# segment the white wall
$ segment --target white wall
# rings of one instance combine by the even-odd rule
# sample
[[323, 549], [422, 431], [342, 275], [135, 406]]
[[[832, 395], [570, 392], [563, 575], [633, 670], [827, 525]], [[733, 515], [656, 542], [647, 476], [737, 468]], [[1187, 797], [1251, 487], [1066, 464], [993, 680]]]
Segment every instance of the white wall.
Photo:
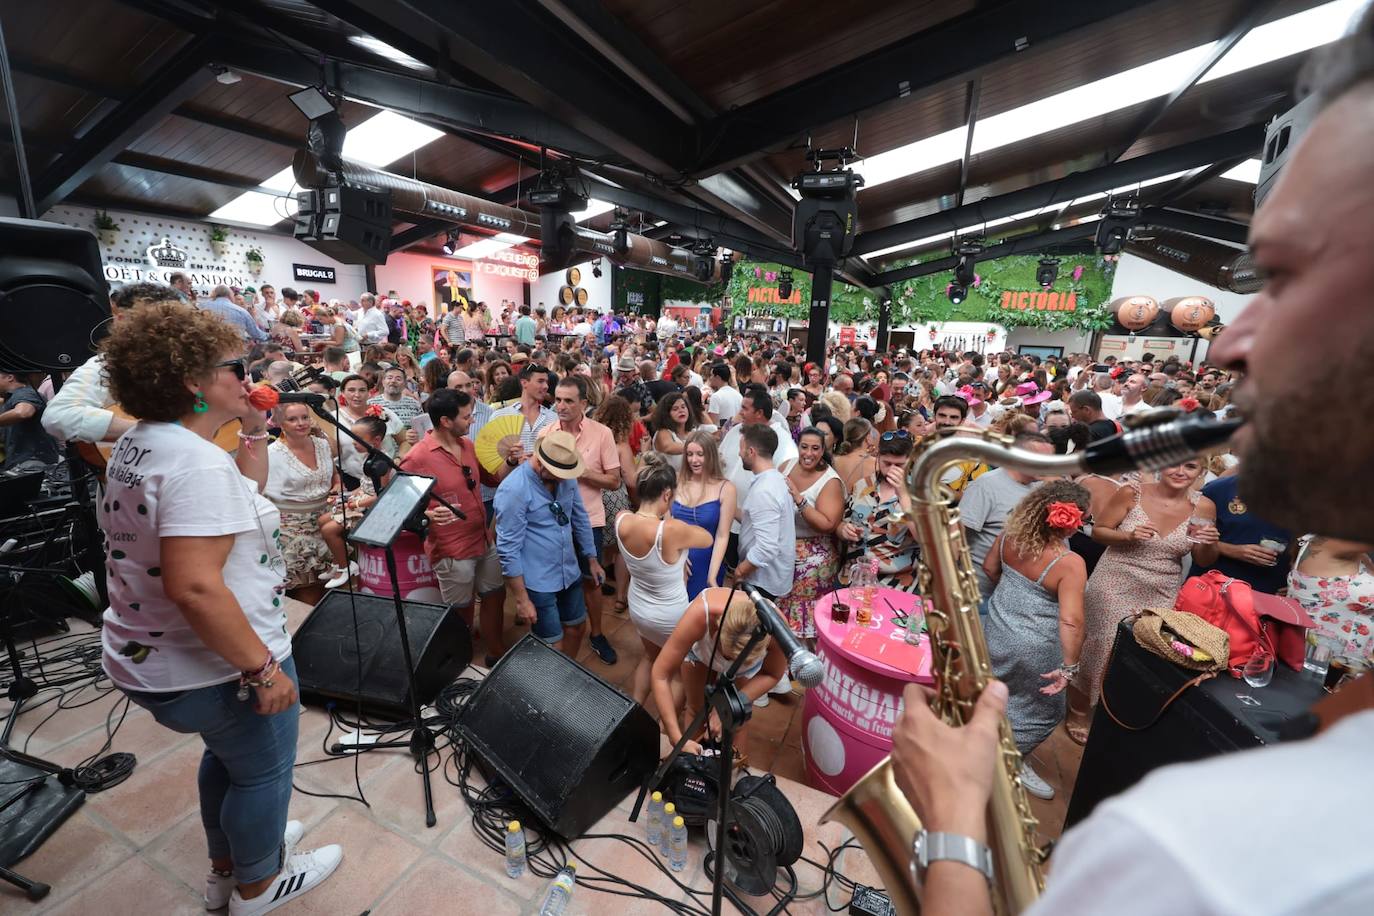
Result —
[[[432, 316], [434, 295], [431, 277], [431, 267], [450, 265], [459, 270], [471, 270], [471, 262], [434, 255], [399, 252], [390, 255], [385, 263], [375, 268], [378, 288], [377, 292], [384, 294], [393, 288], [401, 298], [417, 303], [426, 303]], [[524, 281], [517, 278], [510, 278], [474, 271], [472, 279], [474, 299], [487, 303], [493, 315], [499, 318], [501, 300], [510, 300], [518, 305], [523, 302]]]
[[[365, 271], [362, 265], [345, 265], [288, 236], [227, 227], [227, 247], [223, 256], [215, 255], [209, 244], [209, 222], [185, 221], [127, 211], [110, 210], [109, 214], [121, 229], [113, 245], [100, 244], [106, 279], [114, 287], [139, 278], [144, 272], [159, 270], [147, 261], [146, 249], [160, 244], [164, 237], [188, 254], [185, 270], [200, 293], [207, 294], [216, 283], [242, 286], [269, 283], [279, 288], [286, 287], [319, 289], [323, 298], [355, 298], [365, 287]], [[44, 220], [91, 230], [96, 210], [83, 207], [57, 206], [44, 215]], [[335, 268], [337, 283], [293, 280], [292, 263]], [[255, 246], [264, 254], [264, 268], [258, 277], [250, 275], [244, 254]]]
[[[593, 277], [591, 261], [577, 265], [581, 275], [579, 287], [588, 290], [587, 307], [604, 313], [612, 304], [612, 267], [609, 262], [602, 260], [602, 278]], [[562, 304], [558, 294], [560, 289], [567, 284], [565, 269], [548, 274], [542, 275], [535, 283], [531, 284], [530, 301], [532, 308], [537, 308], [542, 301], [547, 311], [551, 314], [555, 306]]]

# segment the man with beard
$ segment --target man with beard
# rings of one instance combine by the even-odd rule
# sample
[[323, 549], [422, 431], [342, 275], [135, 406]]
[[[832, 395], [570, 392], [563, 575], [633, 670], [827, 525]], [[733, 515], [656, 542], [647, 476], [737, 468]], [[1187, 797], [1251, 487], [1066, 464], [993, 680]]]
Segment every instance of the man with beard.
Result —
[[[1354, 483], [1366, 477], [1374, 442], [1370, 426], [1349, 422], [1374, 410], [1374, 390], [1362, 383], [1362, 370], [1374, 360], [1374, 312], [1349, 296], [1374, 280], [1374, 41], [1374, 14], [1367, 10], [1354, 33], [1330, 54], [1319, 92], [1323, 108], [1295, 148], [1250, 228], [1250, 248], [1266, 286], [1215, 342], [1208, 359], [1246, 376], [1236, 389], [1237, 408], [1250, 421], [1231, 441], [1241, 460], [1240, 499], [1284, 528], [1362, 542], [1374, 541], [1374, 496]], [[1374, 755], [1374, 677], [1367, 674], [1292, 723], [1317, 731], [1314, 738], [1161, 769], [1134, 788], [1102, 804], [1058, 843], [1045, 893], [1026, 914], [1374, 913], [1374, 861], [1365, 842], [1374, 814], [1374, 794], [1337, 788], [1365, 785]], [[987, 812], [1007, 688], [994, 681], [983, 691], [966, 726], [952, 729], [932, 714], [919, 688], [910, 689], [894, 734], [893, 764], [898, 785], [912, 802], [925, 831], [948, 834], [943, 848], [966, 847], [972, 854], [938, 859], [922, 866], [926, 915], [991, 913], [988, 876], [976, 865], [987, 844]], [[1216, 829], [1215, 812], [1254, 812], [1256, 829]]]

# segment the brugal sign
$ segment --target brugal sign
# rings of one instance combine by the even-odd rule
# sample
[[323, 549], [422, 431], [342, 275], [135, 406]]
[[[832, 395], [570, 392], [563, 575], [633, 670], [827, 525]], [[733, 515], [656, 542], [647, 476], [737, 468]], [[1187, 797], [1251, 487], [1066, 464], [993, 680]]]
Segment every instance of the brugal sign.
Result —
[[336, 283], [336, 271], [334, 267], [300, 264], [293, 263], [293, 280], [298, 281], [311, 281], [332, 284]]

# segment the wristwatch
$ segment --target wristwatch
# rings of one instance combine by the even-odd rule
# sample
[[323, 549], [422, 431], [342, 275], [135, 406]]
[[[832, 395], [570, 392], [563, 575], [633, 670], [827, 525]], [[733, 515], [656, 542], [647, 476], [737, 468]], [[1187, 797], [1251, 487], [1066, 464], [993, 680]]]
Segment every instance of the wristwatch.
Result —
[[938, 861], [957, 861], [979, 871], [991, 885], [993, 878], [993, 862], [990, 848], [970, 837], [964, 835], [920, 830], [915, 835], [912, 845], [911, 871], [918, 887], [924, 884], [925, 875], [931, 863]]

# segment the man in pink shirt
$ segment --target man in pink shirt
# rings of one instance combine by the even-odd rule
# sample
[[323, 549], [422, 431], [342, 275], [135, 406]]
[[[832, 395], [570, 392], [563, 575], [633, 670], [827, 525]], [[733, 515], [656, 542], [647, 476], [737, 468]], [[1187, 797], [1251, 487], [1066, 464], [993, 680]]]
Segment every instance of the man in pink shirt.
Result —
[[[609, 427], [587, 417], [588, 399], [586, 381], [582, 376], [570, 375], [560, 380], [555, 390], [554, 408], [559, 423], [546, 425], [539, 433], [540, 438], [555, 429], [560, 429], [574, 436], [586, 469], [578, 479], [580, 493], [591, 524], [597, 556], [601, 558], [606, 520], [602, 492], [618, 487], [621, 481], [619, 454]], [[606, 664], [616, 664], [617, 653], [602, 632], [601, 581], [590, 574], [584, 563], [583, 591], [588, 613], [590, 635], [589, 643], [599, 658]]]

